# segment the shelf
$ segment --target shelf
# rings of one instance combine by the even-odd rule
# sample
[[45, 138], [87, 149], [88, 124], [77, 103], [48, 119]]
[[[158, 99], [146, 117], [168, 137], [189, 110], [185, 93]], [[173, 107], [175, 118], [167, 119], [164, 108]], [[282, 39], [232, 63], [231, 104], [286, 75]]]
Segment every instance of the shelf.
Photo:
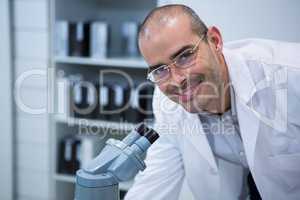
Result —
[[79, 118], [68, 117], [64, 116], [56, 115], [55, 118], [56, 122], [63, 123], [65, 123], [69, 125], [81, 125], [93, 127], [102, 127], [102, 128], [118, 130], [125, 131], [130, 131], [137, 126], [137, 124], [131, 123], [119, 122], [115, 122], [102, 120], [98, 120]]
[[60, 174], [56, 174], [55, 176], [54, 174], [54, 179], [58, 181], [66, 182], [71, 183], [75, 183], [75, 176], [73, 175]]
[[70, 64], [88, 65], [93, 66], [107, 66], [116, 67], [121, 68], [119, 67], [134, 68], [147, 69], [147, 65], [145, 61], [141, 58], [117, 58], [119, 57], [113, 58], [109, 58], [97, 59], [91, 58], [71, 57], [55, 57], [54, 61], [57, 63]]
[[[74, 175], [57, 174], [54, 177], [55, 180], [58, 181], [64, 182], [71, 183], [75, 184], [76, 179]], [[129, 181], [119, 183], [119, 189], [124, 191], [128, 191], [133, 184], [133, 180]]]
[[[126, 77], [120, 76], [112, 71], [125, 73], [137, 84], [144, 82], [148, 65], [142, 57], [126, 57], [121, 55], [123, 51], [123, 37], [121, 31], [121, 27], [124, 22], [131, 21], [140, 23], [147, 13], [158, 5], [157, 0], [145, 1], [133, 0], [120, 2], [116, 1], [102, 0], [93, 0], [87, 1], [81, 0], [77, 1], [67, 0], [54, 0], [49, 2], [50, 12], [50, 29], [49, 44], [55, 44], [56, 34], [59, 28], [55, 25], [58, 20], [64, 20], [72, 22], [90, 22], [90, 20], [101, 21], [105, 21], [109, 26], [108, 38], [109, 40], [109, 51], [110, 55], [118, 55], [114, 57], [97, 58], [74, 56], [55, 56], [55, 45], [50, 45], [49, 51], [50, 59], [50, 65], [56, 70], [50, 78], [51, 86], [51, 105], [56, 112], [65, 106], [70, 107], [68, 86], [63, 90], [56, 85], [61, 83], [56, 81], [63, 76], [67, 78], [72, 75], [81, 75], [84, 80], [99, 81], [99, 73], [108, 70], [112, 70], [111, 74], [107, 73], [104, 79], [112, 83], [123, 84], [127, 84]], [[80, 136], [81, 132], [85, 136], [100, 136], [106, 134], [104, 139], [112, 138], [120, 140], [136, 127], [138, 123], [129, 123], [121, 121], [113, 121], [96, 119], [76, 118], [70, 113], [67, 107], [65, 112], [50, 114], [50, 133], [51, 157], [50, 164], [51, 169], [50, 186], [51, 193], [56, 199], [73, 200], [76, 178], [74, 174], [64, 174], [56, 171], [59, 163], [60, 143], [63, 138], [70, 136]], [[134, 180], [118, 184], [121, 192], [120, 198], [132, 185]], [[143, 120], [149, 127], [153, 126], [152, 120]], [[69, 43], [70, 39], [63, 41]]]

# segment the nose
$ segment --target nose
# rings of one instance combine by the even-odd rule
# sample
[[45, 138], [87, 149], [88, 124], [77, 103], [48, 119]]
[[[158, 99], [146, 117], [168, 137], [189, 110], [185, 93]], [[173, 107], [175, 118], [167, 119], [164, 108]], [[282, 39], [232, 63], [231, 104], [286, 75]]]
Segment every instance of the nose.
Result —
[[177, 66], [174, 66], [174, 63], [171, 67], [170, 65], [170, 78], [171, 82], [177, 85], [181, 85], [181, 84], [185, 79], [186, 76], [185, 75], [183, 71], [175, 67]]

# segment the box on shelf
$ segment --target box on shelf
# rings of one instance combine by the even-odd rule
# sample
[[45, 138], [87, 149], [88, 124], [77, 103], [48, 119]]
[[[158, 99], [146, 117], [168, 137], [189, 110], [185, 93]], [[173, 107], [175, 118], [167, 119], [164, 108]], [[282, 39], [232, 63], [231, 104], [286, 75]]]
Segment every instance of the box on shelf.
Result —
[[54, 40], [54, 52], [55, 56], [59, 56], [64, 57], [69, 55], [69, 23], [66, 21], [58, 21], [55, 23]]
[[138, 24], [137, 22], [129, 21], [128, 22], [124, 22], [122, 25], [122, 47], [124, 56], [132, 57], [136, 57], [140, 56], [138, 46], [137, 40], [138, 36]]
[[67, 98], [68, 116], [77, 118], [81, 118], [103, 120], [118, 122], [138, 123], [146, 119], [153, 118], [152, 109], [152, 99], [154, 88], [154, 86], [148, 82], [137, 84], [132, 88], [127, 84], [114, 83], [110, 82], [105, 82], [101, 85], [97, 82], [84, 80], [81, 75], [77, 74], [78, 75], [70, 75], [66, 77], [68, 84], [67, 83], [69, 93]]
[[70, 134], [60, 140], [59, 146], [58, 157], [59, 159], [57, 172], [61, 174], [65, 174], [74, 175], [79, 168], [86, 167], [89, 162], [99, 154], [104, 147], [106, 141], [109, 136], [107, 135], [78, 135]]
[[85, 57], [89, 57], [90, 55], [90, 22], [73, 22], [69, 23], [69, 55], [72, 56]]
[[[62, 57], [68, 56], [75, 57], [87, 57], [95, 59], [102, 59], [108, 57], [108, 48], [111, 48], [109, 43], [110, 39], [110, 34], [109, 24], [104, 21], [93, 21], [77, 22], [73, 22], [62, 20], [55, 23], [54, 45], [55, 51], [55, 55]], [[127, 21], [122, 23], [120, 33], [118, 34], [121, 40], [122, 55], [119, 56], [132, 58], [141, 57], [139, 52], [137, 39], [138, 37], [138, 33], [139, 23], [132, 21]]]
[[90, 48], [91, 57], [95, 59], [107, 58], [107, 52], [109, 36], [109, 27], [107, 23], [98, 21], [99, 22], [92, 22], [91, 27], [91, 33]]

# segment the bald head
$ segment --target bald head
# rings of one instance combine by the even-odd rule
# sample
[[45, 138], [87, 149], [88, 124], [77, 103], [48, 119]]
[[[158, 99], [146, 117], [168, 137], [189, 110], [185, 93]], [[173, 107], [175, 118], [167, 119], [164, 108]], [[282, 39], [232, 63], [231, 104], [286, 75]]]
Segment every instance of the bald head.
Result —
[[152, 10], [145, 19], [141, 26], [139, 33], [139, 39], [143, 38], [147, 38], [151, 37], [151, 28], [156, 27], [160, 28], [165, 26], [166, 25], [174, 23], [179, 16], [184, 16], [188, 18], [190, 22], [190, 27], [193, 32], [198, 35], [202, 35], [203, 33], [207, 32], [207, 27], [195, 12], [195, 11], [191, 9], [191, 8], [184, 5], [178, 4], [169, 4], [171, 5], [167, 5], [160, 7], [158, 7]]

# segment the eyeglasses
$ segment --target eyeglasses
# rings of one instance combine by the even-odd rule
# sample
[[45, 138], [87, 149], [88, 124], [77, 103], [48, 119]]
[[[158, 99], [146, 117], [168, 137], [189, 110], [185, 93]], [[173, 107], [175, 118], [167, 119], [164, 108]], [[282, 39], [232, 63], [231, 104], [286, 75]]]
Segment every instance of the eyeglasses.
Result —
[[170, 74], [170, 66], [174, 65], [176, 67], [180, 69], [185, 69], [190, 67], [194, 65], [197, 55], [197, 51], [200, 43], [204, 38], [207, 34], [203, 34], [199, 40], [193, 48], [190, 48], [185, 50], [175, 57], [170, 64], [164, 64], [149, 72], [148, 71], [147, 79], [154, 83], [159, 83], [165, 81], [169, 78]]

